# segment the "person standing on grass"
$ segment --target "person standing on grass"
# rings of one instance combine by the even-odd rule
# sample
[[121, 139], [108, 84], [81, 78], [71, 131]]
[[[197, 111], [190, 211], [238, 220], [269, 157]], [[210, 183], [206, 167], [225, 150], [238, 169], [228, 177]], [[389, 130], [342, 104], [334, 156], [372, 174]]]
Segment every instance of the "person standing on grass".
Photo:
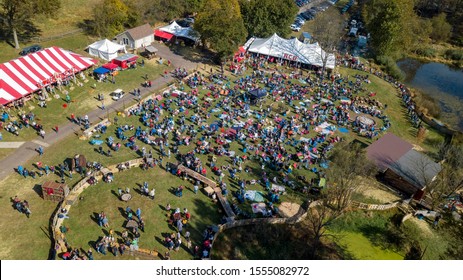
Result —
[[155, 197], [155, 189], [154, 188], [149, 192], [149, 196], [153, 201]]
[[59, 129], [59, 128], [56, 124], [55, 128], [55, 132], [58, 133]]
[[138, 207], [136, 211], [136, 214], [139, 221], [141, 218], [141, 212], [142, 212], [140, 208]]
[[43, 147], [41, 146], [39, 146], [37, 150], [39, 154], [39, 156], [42, 156], [44, 152]]

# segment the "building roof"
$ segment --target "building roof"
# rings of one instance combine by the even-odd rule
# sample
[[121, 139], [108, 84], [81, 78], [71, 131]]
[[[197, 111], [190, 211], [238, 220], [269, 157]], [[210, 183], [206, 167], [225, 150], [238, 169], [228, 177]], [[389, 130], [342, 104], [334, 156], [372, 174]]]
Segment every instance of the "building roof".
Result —
[[440, 172], [442, 168], [440, 164], [433, 161], [425, 155], [415, 150], [411, 149], [394, 163], [389, 166], [390, 169], [407, 181], [413, 185], [422, 189], [428, 184], [433, 181], [435, 176]]
[[414, 147], [411, 144], [391, 133], [387, 133], [382, 137], [367, 148], [367, 158], [375, 163], [380, 170], [380, 171], [384, 171], [388, 168], [390, 164], [395, 162], [406, 153]]
[[427, 183], [431, 182], [434, 178], [441, 170], [441, 165], [435, 162], [424, 154], [414, 150], [411, 144], [391, 133], [388, 133], [367, 148], [367, 158], [376, 164], [380, 171], [384, 171], [390, 169], [395, 173], [411, 184], [420, 189], [423, 189]]
[[150, 25], [148, 23], [143, 25], [124, 31], [127, 32], [133, 40], [138, 40], [142, 38], [148, 37], [153, 35], [153, 31]]

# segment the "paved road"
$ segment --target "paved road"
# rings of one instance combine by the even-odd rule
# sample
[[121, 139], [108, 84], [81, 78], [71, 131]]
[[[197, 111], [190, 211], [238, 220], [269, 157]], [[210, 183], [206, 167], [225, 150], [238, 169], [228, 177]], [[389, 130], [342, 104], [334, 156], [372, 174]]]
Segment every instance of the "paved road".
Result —
[[[51, 132], [47, 133], [44, 138], [38, 137], [32, 141], [26, 142], [22, 145], [13, 153], [0, 161], [0, 181], [6, 178], [18, 165], [22, 165], [26, 163], [32, 158], [37, 155], [36, 149], [40, 146], [42, 146], [46, 152], [47, 148], [73, 134], [79, 135], [82, 131], [78, 125], [69, 122], [67, 124], [60, 126], [59, 133]], [[163, 44], [155, 44], [155, 47], [159, 50], [158, 55], [162, 57], [165, 61], [170, 60], [173, 66], [185, 68], [189, 71], [196, 69], [197, 64], [187, 60], [182, 57], [171, 52], [170, 49]], [[167, 83], [171, 82], [175, 79], [169, 75], [168, 76], [155, 79], [151, 88], [141, 88], [141, 93], [142, 97], [146, 96], [155, 91], [161, 89], [166, 86]], [[120, 109], [124, 106], [135, 102], [134, 95], [126, 94], [122, 99], [118, 101], [106, 106], [109, 113]], [[106, 111], [97, 108], [87, 114], [91, 123], [97, 123], [106, 116]]]

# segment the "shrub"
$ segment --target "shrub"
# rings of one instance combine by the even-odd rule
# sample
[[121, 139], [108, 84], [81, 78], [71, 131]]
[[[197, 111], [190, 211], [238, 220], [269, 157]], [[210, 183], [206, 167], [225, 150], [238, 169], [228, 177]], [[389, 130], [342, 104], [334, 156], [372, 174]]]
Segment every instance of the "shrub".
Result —
[[397, 65], [395, 60], [392, 57], [388, 56], [377, 56], [376, 59], [377, 63], [381, 65], [381, 69], [398, 80], [403, 80], [405, 77], [404, 73], [401, 70]]
[[436, 50], [431, 48], [420, 48], [416, 50], [416, 52], [417, 54], [425, 57], [435, 57], [436, 55]]
[[448, 59], [457, 60], [463, 60], [463, 52], [462, 50], [448, 49], [445, 53], [445, 57]]

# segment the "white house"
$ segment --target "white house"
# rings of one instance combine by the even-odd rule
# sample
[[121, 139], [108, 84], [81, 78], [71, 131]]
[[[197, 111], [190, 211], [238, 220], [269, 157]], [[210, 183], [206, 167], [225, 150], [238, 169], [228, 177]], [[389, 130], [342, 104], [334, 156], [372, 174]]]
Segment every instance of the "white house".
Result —
[[117, 43], [125, 45], [130, 48], [134, 48], [136, 49], [150, 45], [154, 42], [154, 31], [148, 23], [141, 26], [136, 27], [125, 31], [121, 34], [117, 35], [115, 39]]

